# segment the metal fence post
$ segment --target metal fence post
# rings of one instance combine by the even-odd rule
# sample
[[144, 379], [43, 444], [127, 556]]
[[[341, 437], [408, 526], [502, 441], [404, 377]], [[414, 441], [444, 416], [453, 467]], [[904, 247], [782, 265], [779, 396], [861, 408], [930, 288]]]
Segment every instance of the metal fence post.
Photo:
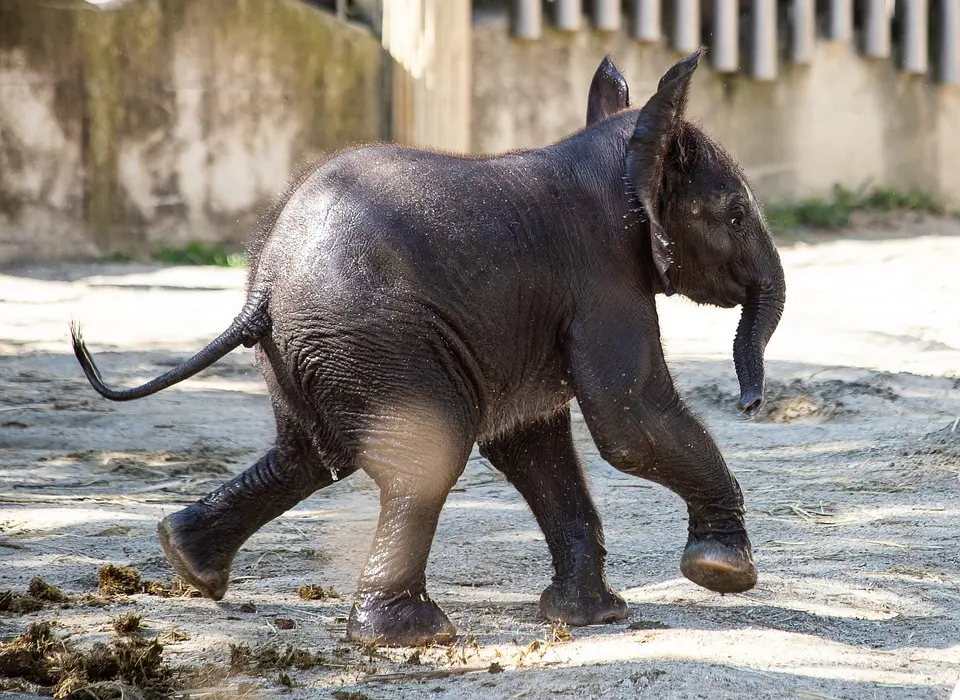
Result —
[[925, 74], [928, 69], [928, 0], [905, 0], [904, 32], [903, 45], [903, 68], [904, 72], [915, 74]]
[[849, 42], [852, 38], [852, 4], [851, 0], [831, 0], [828, 31], [828, 36], [830, 40], [841, 42]]
[[594, 26], [597, 30], [614, 32], [619, 31], [621, 24], [621, 4], [620, 0], [594, 0], [593, 8], [594, 22]]
[[751, 74], [754, 79], [766, 81], [774, 80], [777, 76], [777, 11], [776, 0], [754, 0], [752, 12], [752, 49]]
[[891, 38], [890, 27], [891, 21], [889, 0], [867, 0], [864, 34], [864, 55], [873, 58], [886, 58], [890, 56], [891, 46]]
[[700, 26], [700, 11], [699, 0], [674, 0], [674, 11], [673, 48], [680, 53], [690, 53], [699, 48], [701, 35]]
[[714, 0], [713, 42], [712, 51], [714, 69], [720, 72], [736, 72], [739, 68], [739, 0]]
[[956, 0], [941, 0], [940, 15], [941, 34], [939, 52], [939, 79], [941, 83], [951, 85], [960, 85], [960, 3]]
[[661, 37], [661, 0], [634, 0], [631, 33], [638, 41], [649, 42], [658, 41]]
[[514, 37], [521, 39], [539, 39], [542, 32], [542, 5], [541, 0], [514, 0], [513, 7], [512, 27]]
[[816, 37], [816, 17], [815, 0], [793, 0], [791, 11], [792, 19], [791, 26], [790, 61], [797, 64], [809, 64], [813, 59]]
[[575, 31], [579, 30], [581, 25], [582, 7], [581, 0], [553, 0], [554, 10], [554, 22], [557, 28], [566, 31]]

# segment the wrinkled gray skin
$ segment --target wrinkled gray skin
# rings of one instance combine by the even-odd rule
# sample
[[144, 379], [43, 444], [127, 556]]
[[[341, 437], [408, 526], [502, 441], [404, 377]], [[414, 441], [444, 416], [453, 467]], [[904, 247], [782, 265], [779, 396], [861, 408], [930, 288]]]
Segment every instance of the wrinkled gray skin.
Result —
[[90, 382], [106, 398], [124, 401], [154, 393], [203, 369], [241, 344], [253, 346], [271, 395], [277, 424], [277, 444], [251, 468], [198, 502], [165, 518], [158, 527], [162, 546], [174, 569], [210, 599], [222, 599], [235, 553], [255, 531], [314, 492], [363, 468], [382, 491], [380, 522], [348, 624], [350, 638], [393, 646], [449, 641], [456, 635], [448, 618], [426, 593], [425, 566], [442, 505], [463, 470], [474, 442], [526, 499], [547, 539], [556, 574], [539, 601], [546, 618], [581, 626], [624, 619], [628, 606], [606, 583], [604, 536], [571, 435], [569, 402], [576, 397], [602, 458], [621, 471], [667, 486], [685, 500], [689, 513], [689, 539], [680, 564], [685, 577], [719, 593], [748, 590], [756, 580], [741, 491], [706, 429], [679, 399], [662, 353], [654, 295], [675, 290], [699, 302], [744, 309], [733, 352], [741, 385], [740, 409], [754, 414], [763, 399], [763, 352], [783, 309], [785, 285], [777, 253], [744, 174], [720, 146], [684, 118], [683, 109], [700, 51], [673, 66], [642, 110], [628, 109], [626, 82], [607, 59], [591, 85], [586, 129], [549, 147], [490, 158], [464, 158], [384, 145], [341, 153], [303, 173], [267, 217], [251, 249], [248, 302], [229, 329], [196, 356], [144, 386], [123, 390], [106, 387], [75, 328], [74, 350]]

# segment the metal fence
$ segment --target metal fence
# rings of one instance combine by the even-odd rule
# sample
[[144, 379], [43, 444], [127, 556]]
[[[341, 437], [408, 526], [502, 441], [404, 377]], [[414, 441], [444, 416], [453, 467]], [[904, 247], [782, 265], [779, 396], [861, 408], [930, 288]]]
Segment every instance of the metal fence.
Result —
[[512, 31], [517, 39], [536, 40], [542, 35], [545, 15], [556, 29], [573, 32], [588, 28], [609, 32], [621, 31], [625, 21], [633, 38], [644, 43], [666, 40], [679, 53], [691, 52], [704, 42], [711, 48], [710, 59], [715, 70], [732, 74], [744, 67], [753, 80], [776, 80], [781, 61], [802, 65], [812, 62], [818, 41], [855, 42], [865, 58], [876, 60], [895, 60], [906, 74], [929, 75], [942, 84], [960, 85], [960, 0], [585, 0], [512, 0]]

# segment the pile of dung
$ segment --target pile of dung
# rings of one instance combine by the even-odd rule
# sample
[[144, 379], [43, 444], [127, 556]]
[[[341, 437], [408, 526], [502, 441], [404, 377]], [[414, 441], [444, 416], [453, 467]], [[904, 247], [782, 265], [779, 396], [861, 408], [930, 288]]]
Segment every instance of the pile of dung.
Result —
[[147, 640], [137, 634], [111, 639], [109, 643], [96, 643], [88, 650], [82, 651], [54, 635], [50, 623], [43, 622], [30, 625], [25, 632], [9, 643], [0, 643], [0, 688], [34, 691], [60, 698], [99, 700], [116, 697], [156, 700], [172, 690], [172, 674], [162, 657], [163, 648], [157, 639]]
[[340, 599], [340, 594], [331, 585], [326, 588], [319, 584], [305, 584], [298, 587], [298, 594], [301, 599], [306, 600]]
[[68, 604], [71, 599], [59, 588], [46, 583], [41, 577], [37, 576], [32, 579], [25, 594], [19, 594], [9, 590], [0, 594], [0, 611], [18, 614], [25, 614], [42, 609], [47, 603]]

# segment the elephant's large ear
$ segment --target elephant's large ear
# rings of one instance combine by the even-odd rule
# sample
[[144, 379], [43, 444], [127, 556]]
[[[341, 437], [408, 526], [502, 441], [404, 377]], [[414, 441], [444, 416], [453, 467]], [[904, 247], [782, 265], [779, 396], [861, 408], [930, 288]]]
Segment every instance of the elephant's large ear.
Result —
[[672, 295], [676, 291], [668, 276], [668, 271], [673, 262], [669, 241], [661, 223], [661, 191], [664, 178], [665, 163], [672, 140], [677, 138], [678, 125], [682, 118], [691, 78], [705, 49], [702, 48], [672, 66], [661, 79], [657, 91], [640, 111], [633, 135], [628, 145], [626, 168], [629, 181], [649, 221], [653, 259], [662, 287], [667, 295]]
[[590, 126], [629, 106], [629, 92], [627, 82], [608, 55], [601, 62], [594, 76], [589, 89], [586, 126]]

